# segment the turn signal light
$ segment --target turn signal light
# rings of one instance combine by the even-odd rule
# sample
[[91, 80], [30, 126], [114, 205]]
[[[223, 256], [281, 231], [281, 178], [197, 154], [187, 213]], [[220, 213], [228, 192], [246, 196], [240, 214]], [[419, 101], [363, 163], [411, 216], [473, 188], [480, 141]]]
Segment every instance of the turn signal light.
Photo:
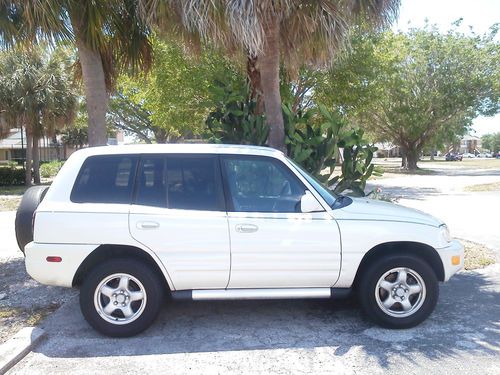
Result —
[[455, 266], [460, 264], [461, 257], [458, 255], [454, 255], [456, 256], [452, 256], [451, 261], [452, 265], [454, 265]]
[[47, 262], [61, 262], [62, 260], [62, 258], [58, 256], [48, 256], [46, 259]]

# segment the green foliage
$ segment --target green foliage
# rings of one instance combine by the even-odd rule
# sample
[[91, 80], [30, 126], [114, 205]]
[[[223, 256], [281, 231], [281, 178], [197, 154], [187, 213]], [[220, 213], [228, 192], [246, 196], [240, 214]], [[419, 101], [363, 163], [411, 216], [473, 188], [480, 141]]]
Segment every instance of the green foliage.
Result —
[[19, 168], [12, 166], [0, 166], [0, 185], [20, 185], [24, 184], [25, 174], [25, 169]]
[[500, 151], [500, 132], [495, 133], [487, 134], [486, 134], [481, 137], [481, 142], [482, 148], [483, 148], [495, 153]]
[[204, 122], [208, 114], [220, 99], [210, 89], [214, 81], [218, 80], [226, 82], [245, 81], [239, 71], [229, 59], [225, 58], [217, 51], [207, 47], [196, 56], [192, 56], [186, 52], [186, 46], [173, 40], [163, 40], [153, 39], [153, 47], [155, 58], [151, 71], [147, 74], [137, 76], [123, 75], [118, 78], [116, 93], [111, 97], [109, 113], [107, 117], [108, 124], [134, 135], [143, 142], [151, 142], [164, 143], [200, 135], [204, 130]]
[[283, 105], [283, 114], [285, 122], [285, 143], [287, 147], [287, 152], [290, 157], [311, 173], [318, 177], [324, 183], [328, 183], [331, 179], [336, 163], [337, 144], [340, 131], [344, 124], [340, 117], [328, 111], [324, 106], [320, 105], [318, 109], [311, 109], [304, 111], [293, 112], [291, 105]]
[[40, 173], [42, 177], [47, 178], [51, 178], [57, 175], [57, 174], [65, 162], [61, 161], [50, 161], [52, 162], [48, 162], [41, 164], [40, 169]]
[[[364, 132], [360, 130], [348, 131], [344, 129], [346, 124], [340, 115], [330, 111], [324, 105], [319, 105], [317, 109], [310, 109], [304, 112], [300, 111], [297, 113], [293, 112], [290, 105], [283, 105], [283, 111], [285, 122], [286, 145], [289, 156], [329, 187], [335, 186], [333, 191], [340, 193], [346, 190], [350, 190], [352, 195], [361, 196], [365, 195], [364, 191], [367, 181], [375, 171], [375, 166], [371, 163], [376, 147], [368, 145], [367, 141], [363, 138]], [[341, 168], [341, 175], [333, 176], [340, 150], [342, 152], [343, 160]]]
[[343, 149], [343, 160], [341, 170], [343, 174], [334, 178], [331, 182], [333, 183], [337, 182], [333, 192], [339, 193], [348, 189], [352, 191], [352, 195], [359, 196], [365, 196], [365, 191], [366, 183], [373, 173], [380, 173], [374, 170], [375, 165], [371, 163], [373, 158], [374, 152], [377, 151], [377, 147], [366, 144], [366, 142], [363, 138], [364, 132], [361, 130], [355, 130], [342, 136], [337, 145]]
[[269, 129], [265, 122], [265, 116], [255, 114], [256, 101], [251, 99], [248, 86], [246, 84], [238, 86], [232, 83], [224, 83], [217, 80], [211, 89], [214, 95], [221, 98], [215, 109], [207, 117], [206, 122], [209, 132], [209, 141], [217, 143], [242, 144], [261, 145], [265, 144], [269, 133]]
[[500, 100], [500, 47], [497, 37], [497, 27], [493, 27], [484, 35], [464, 35], [455, 28], [446, 33], [441, 33], [434, 27], [427, 26], [422, 29], [413, 29], [406, 33], [385, 32], [377, 35], [357, 34], [352, 39], [352, 51], [343, 59], [339, 59], [323, 80], [319, 79], [313, 95], [315, 101], [320, 101], [344, 114], [350, 123], [366, 130], [373, 141], [389, 141], [401, 147], [402, 152], [408, 154], [415, 163], [412, 168], [416, 168], [416, 157], [425, 146], [433, 147], [452, 142], [454, 138], [465, 133], [475, 117], [479, 115], [491, 116], [499, 112]]

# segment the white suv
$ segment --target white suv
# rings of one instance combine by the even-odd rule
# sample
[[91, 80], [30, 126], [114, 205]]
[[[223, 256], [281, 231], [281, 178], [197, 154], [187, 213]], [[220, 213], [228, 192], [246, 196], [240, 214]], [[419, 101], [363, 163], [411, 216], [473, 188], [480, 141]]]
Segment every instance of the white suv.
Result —
[[65, 164], [46, 193], [39, 188], [25, 194], [16, 219], [19, 244], [25, 251], [27, 272], [35, 279], [44, 284], [80, 288], [80, 303], [84, 317], [98, 331], [111, 336], [131, 336], [147, 328], [158, 314], [165, 296], [198, 300], [300, 298], [331, 298], [345, 295], [352, 290], [356, 291], [367, 316], [385, 327], [396, 328], [412, 327], [423, 321], [434, 309], [438, 296], [438, 281], [446, 281], [463, 266], [463, 247], [459, 242], [451, 240], [446, 226], [440, 221], [422, 212], [379, 201], [335, 195], [282, 153], [271, 148], [222, 145], [134, 145], [83, 149], [73, 154]]

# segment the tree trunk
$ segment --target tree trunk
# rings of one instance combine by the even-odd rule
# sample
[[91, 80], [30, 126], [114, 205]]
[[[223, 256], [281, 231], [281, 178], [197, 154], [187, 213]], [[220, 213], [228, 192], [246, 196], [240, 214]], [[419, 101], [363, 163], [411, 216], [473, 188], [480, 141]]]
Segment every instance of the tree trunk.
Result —
[[408, 150], [407, 157], [406, 156], [407, 161], [406, 165], [406, 169], [410, 171], [414, 171], [418, 169], [417, 162], [418, 160], [419, 150]]
[[250, 98], [256, 101], [255, 115], [262, 115], [264, 112], [264, 103], [262, 91], [261, 74], [259, 70], [258, 64], [258, 57], [247, 56], [247, 75], [249, 84], [250, 92]]
[[275, 19], [273, 24], [271, 20], [265, 27], [265, 43], [262, 55], [259, 57], [261, 82], [265, 108], [266, 122], [270, 130], [268, 141], [269, 146], [285, 152], [284, 133], [284, 122], [282, 114], [279, 80], [280, 49], [279, 40], [279, 20]]
[[435, 160], [435, 154], [437, 150], [434, 148], [433, 149], [432, 147], [431, 152], [430, 160], [433, 161]]
[[33, 147], [33, 137], [30, 130], [26, 126], [26, 158], [25, 169], [25, 185], [28, 186], [32, 185], [32, 175], [31, 171], [32, 167]]
[[108, 105], [108, 95], [106, 87], [105, 75], [100, 53], [92, 49], [85, 41], [82, 28], [83, 28], [82, 21], [78, 14], [72, 14], [71, 18], [74, 34], [82, 71], [82, 76], [84, 84], [88, 117], [88, 140], [89, 146], [107, 145], [107, 134], [105, 117]]
[[403, 169], [407, 169], [407, 154], [408, 152], [406, 148], [402, 147], [400, 147], [400, 151], [402, 159], [401, 164], [401, 168]]
[[37, 136], [33, 136], [33, 166], [32, 164], [33, 170], [33, 176], [34, 182], [35, 184], [39, 184], [41, 183], [40, 174], [40, 156], [39, 143], [39, 139]]

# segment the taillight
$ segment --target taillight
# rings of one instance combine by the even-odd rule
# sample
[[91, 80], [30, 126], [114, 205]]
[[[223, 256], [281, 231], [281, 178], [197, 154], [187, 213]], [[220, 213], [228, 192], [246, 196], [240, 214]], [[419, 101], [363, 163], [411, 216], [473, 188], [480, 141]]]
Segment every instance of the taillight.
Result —
[[62, 258], [58, 256], [48, 256], [46, 259], [47, 262], [61, 262], [62, 260]]

